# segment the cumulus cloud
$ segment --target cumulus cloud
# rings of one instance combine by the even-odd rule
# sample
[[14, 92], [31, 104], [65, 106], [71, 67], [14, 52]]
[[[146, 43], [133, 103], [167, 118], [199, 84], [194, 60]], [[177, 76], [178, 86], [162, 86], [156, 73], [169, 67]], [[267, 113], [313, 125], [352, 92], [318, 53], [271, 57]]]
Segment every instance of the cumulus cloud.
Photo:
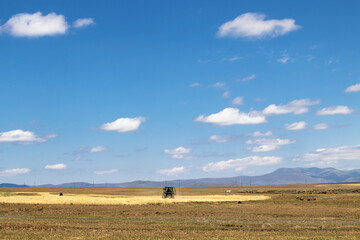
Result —
[[351, 114], [355, 111], [352, 109], [351, 109], [347, 106], [331, 106], [331, 107], [320, 109], [322, 110], [318, 110], [316, 114], [319, 115], [346, 115]]
[[108, 131], [116, 131], [120, 133], [128, 132], [138, 130], [139, 126], [140, 128], [141, 123], [146, 121], [146, 118], [142, 117], [137, 117], [135, 118], [119, 118], [113, 122], [103, 124], [100, 128], [101, 130]]
[[45, 169], [58, 170], [62, 170], [67, 168], [67, 165], [62, 163], [59, 164], [50, 165], [46, 165], [45, 168]]
[[307, 125], [306, 122], [302, 121], [298, 122], [295, 122], [291, 124], [286, 124], [285, 127], [286, 130], [291, 130], [295, 131], [296, 130], [300, 130], [305, 129], [306, 125]]
[[106, 174], [110, 174], [118, 172], [118, 170], [116, 169], [109, 169], [111, 170], [96, 171], [94, 171], [95, 174], [100, 175]]
[[315, 105], [320, 103], [320, 100], [311, 101], [310, 99], [301, 99], [297, 100], [294, 100], [290, 102], [285, 105], [278, 105], [272, 104], [267, 107], [263, 110], [263, 114], [268, 115], [289, 114], [289, 113], [298, 114], [296, 115], [305, 113], [309, 111], [309, 106]]
[[247, 149], [250, 150], [252, 152], [265, 152], [272, 151], [277, 149], [281, 146], [295, 143], [297, 141], [293, 140], [285, 139], [281, 139], [277, 138], [275, 139], [261, 138], [263, 139], [249, 140], [246, 143], [246, 144], [251, 145], [261, 145], [256, 147], [251, 148]]
[[175, 175], [175, 176], [182, 173], [186, 172], [186, 168], [183, 166], [179, 167], [175, 167], [170, 169], [167, 169], [157, 170], [157, 174], [158, 173], [170, 176]]
[[256, 131], [253, 133], [249, 133], [248, 136], [257, 137], [265, 137], [270, 136], [272, 135], [272, 131], [269, 131], [262, 133], [260, 131]]
[[186, 154], [191, 152], [191, 149], [190, 148], [186, 148], [182, 146], [179, 147], [171, 150], [167, 149], [164, 150], [164, 153], [169, 154]]
[[32, 37], [51, 36], [61, 34], [65, 34], [69, 27], [63, 15], [58, 15], [55, 13], [49, 13], [48, 15], [44, 15], [40, 12], [33, 13], [35, 14], [23, 13], [17, 14], [11, 17], [1, 28], [1, 32], [6, 32], [13, 36], [20, 37]]
[[250, 156], [249, 157], [233, 159], [228, 160], [224, 161], [215, 162], [211, 162], [203, 167], [202, 170], [206, 172], [219, 171], [221, 171], [229, 169], [235, 169], [236, 171], [240, 171], [248, 167], [255, 166], [259, 166], [272, 165], [280, 163], [283, 159], [280, 157], [276, 157], [272, 156], [268, 157]]
[[30, 172], [30, 169], [28, 168], [17, 168], [13, 169], [7, 169], [0, 171], [0, 176], [3, 177], [7, 177], [14, 176], [20, 174], [25, 174]]
[[58, 136], [54, 134], [48, 135], [41, 137], [30, 131], [26, 131], [19, 129], [16, 130], [14, 130], [6, 132], [0, 132], [0, 143], [5, 142], [12, 142], [23, 143], [28, 144], [36, 142], [44, 142], [48, 141], [48, 139]]
[[345, 89], [345, 92], [360, 92], [360, 83], [353, 85], [348, 87], [348, 88]]
[[255, 13], [246, 13], [237, 17], [233, 20], [227, 22], [220, 26], [217, 34], [219, 37], [244, 38], [253, 38], [251, 39], [270, 37], [275, 37], [283, 35], [291, 31], [294, 31], [300, 28], [300, 26], [296, 25], [294, 19], [280, 19], [282, 20], [273, 19], [265, 20], [266, 16], [267, 15]]
[[195, 121], [199, 122], [210, 123], [221, 126], [225, 126], [239, 124], [259, 124], [264, 123], [266, 122], [266, 118], [260, 112], [254, 111], [247, 113], [240, 112], [239, 109], [235, 108], [227, 108], [217, 113], [209, 115], [210, 116], [201, 115], [196, 118]]
[[318, 149], [313, 152], [308, 153], [301, 155], [298, 156], [293, 159], [295, 161], [317, 161], [335, 163], [342, 160], [359, 160], [360, 158], [360, 145], [356, 145], [354, 146], [344, 146], [333, 148], [324, 148]]
[[229, 136], [213, 135], [209, 137], [209, 140], [216, 142], [226, 142], [230, 141], [231, 138]]
[[[17, 14], [11, 17], [4, 25], [0, 26], [0, 34], [3, 33], [9, 34], [15, 37], [27, 37], [31, 38], [47, 36], [61, 35], [66, 34], [70, 27], [63, 15], [54, 13], [53, 12], [46, 15], [43, 15], [40, 11], [35, 13], [23, 13]], [[73, 27], [76, 28], [84, 27], [94, 23], [93, 18], [82, 18], [77, 20], [73, 23]]]
[[91, 18], [79, 18], [81, 19], [77, 19], [73, 24], [74, 27], [76, 28], [80, 28], [85, 27], [89, 25], [94, 24], [94, 20]]
[[242, 105], [243, 103], [243, 97], [237, 97], [232, 100], [232, 105]]
[[314, 128], [316, 130], [324, 130], [329, 128], [329, 125], [326, 123], [321, 123], [314, 125], [313, 129]]
[[97, 146], [95, 147], [94, 147], [90, 149], [90, 153], [96, 153], [101, 152], [106, 150], [106, 147], [104, 146]]

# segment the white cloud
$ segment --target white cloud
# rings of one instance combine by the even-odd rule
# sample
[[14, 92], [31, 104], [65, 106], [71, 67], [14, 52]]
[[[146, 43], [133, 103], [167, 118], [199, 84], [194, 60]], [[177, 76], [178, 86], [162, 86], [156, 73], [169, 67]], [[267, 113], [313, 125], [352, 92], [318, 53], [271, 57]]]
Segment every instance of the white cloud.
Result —
[[182, 173], [186, 172], [186, 168], [182, 166], [180, 167], [175, 167], [171, 169], [167, 169], [157, 170], [157, 174], [158, 173], [170, 176], [175, 175], [175, 176], [181, 173]]
[[285, 127], [286, 130], [291, 130], [295, 131], [296, 130], [300, 130], [305, 129], [306, 125], [307, 125], [306, 122], [302, 121], [298, 122], [295, 122], [291, 124], [286, 124]]
[[96, 153], [101, 152], [106, 150], [106, 147], [104, 146], [97, 146], [90, 149], [91, 154], [92, 153]]
[[243, 103], [243, 97], [237, 97], [232, 100], [232, 105], [242, 105]]
[[138, 117], [134, 118], [120, 118], [116, 120], [113, 122], [103, 124], [100, 128], [101, 130], [110, 131], [116, 131], [120, 133], [138, 130], [138, 129], [143, 121], [144, 122], [147, 120], [143, 117]]
[[200, 87], [200, 83], [196, 82], [195, 82], [191, 84], [190, 87]]
[[256, 131], [253, 133], [248, 134], [249, 136], [256, 137], [263, 137], [270, 136], [272, 135], [272, 131], [269, 131], [262, 133], [260, 131]]
[[279, 148], [279, 146], [277, 145], [260, 145], [260, 146], [247, 149], [250, 150], [252, 152], [266, 152], [273, 151]]
[[239, 81], [245, 82], [256, 78], [256, 75], [254, 74], [251, 75], [243, 78]]
[[242, 59], [240, 57], [236, 56], [232, 57], [226, 57], [221, 60], [222, 62], [225, 61], [233, 62]]
[[326, 123], [321, 123], [314, 125], [313, 129], [314, 128], [316, 130], [324, 130], [329, 128], [329, 125]]
[[29, 143], [40, 142], [46, 142], [48, 139], [56, 137], [58, 135], [53, 134], [42, 137], [35, 135], [36, 134], [30, 131], [24, 131], [20, 129], [16, 129], [18, 130], [14, 130], [6, 132], [0, 132], [0, 143], [3, 142], [11, 142], [26, 143], [31, 144]]
[[20, 174], [25, 174], [30, 172], [30, 169], [26, 168], [17, 168], [15, 169], [8, 169], [0, 171], [0, 176], [3, 177], [14, 176]]
[[339, 161], [346, 160], [360, 160], [360, 145], [357, 145], [353, 146], [344, 146], [333, 148], [325, 148], [317, 149], [316, 151], [297, 156], [292, 160], [297, 161], [315, 161], [328, 162], [335, 163]]
[[265, 152], [272, 151], [277, 149], [281, 146], [295, 143], [297, 141], [293, 140], [294, 141], [287, 139], [278, 139], [280, 138], [275, 139], [261, 138], [263, 139], [249, 140], [245, 143], [247, 144], [250, 145], [260, 145], [260, 146], [247, 149], [253, 152]]
[[230, 97], [230, 93], [231, 92], [227, 91], [225, 92], [224, 92], [222, 96], [224, 97], [222, 98], [229, 98]]
[[277, 59], [277, 61], [283, 64], [285, 64], [289, 62], [291, 60], [289, 56], [287, 55], [283, 55], [281, 58]]
[[77, 28], [85, 27], [89, 25], [94, 24], [94, 20], [91, 18], [79, 18], [81, 19], [77, 19], [73, 24], [74, 27]]
[[315, 114], [320, 115], [335, 115], [339, 114], [344, 115], [350, 114], [354, 112], [354, 110], [349, 108], [348, 106], [331, 106], [333, 107], [324, 108], [316, 112], [318, 113]]
[[212, 87], [219, 88], [221, 89], [225, 87], [227, 85], [223, 82], [216, 82], [216, 83], [212, 85]]
[[186, 156], [179, 154], [175, 154], [171, 156], [171, 158], [176, 159], [182, 159]]
[[96, 171], [94, 171], [95, 174], [100, 175], [106, 174], [110, 174], [118, 172], [118, 170], [116, 169], [109, 169], [111, 170]]
[[209, 140], [217, 142], [226, 142], [230, 141], [230, 137], [227, 136], [213, 135], [211, 136], [210, 136]]
[[239, 109], [235, 108], [227, 108], [217, 113], [207, 116], [201, 115], [196, 118], [195, 121], [200, 122], [211, 123], [222, 126], [225, 126], [237, 124], [257, 124], [264, 123], [266, 122], [266, 118], [260, 113], [256, 111], [254, 111], [247, 113], [240, 112]]
[[212, 162], [206, 165], [202, 168], [203, 171], [208, 172], [217, 171], [221, 171], [229, 169], [235, 169], [236, 171], [240, 171], [248, 167], [255, 166], [259, 166], [272, 165], [280, 163], [282, 160], [282, 158], [273, 156], [269, 157], [250, 156], [248, 157], [235, 159], [225, 160], [227, 161]]
[[23, 13], [17, 14], [11, 17], [1, 28], [1, 32], [5, 32], [17, 37], [32, 37], [51, 36], [61, 34], [65, 34], [69, 27], [63, 15], [58, 15], [55, 13], [51, 13], [43, 16], [41, 12], [37, 12], [33, 14]]
[[182, 154], [186, 154], [191, 152], [191, 149], [189, 148], [185, 148], [182, 146], [181, 146], [177, 148], [172, 150], [165, 149], [164, 152], [164, 153], [169, 154], [175, 155]]
[[61, 164], [47, 165], [46, 164], [45, 169], [58, 170], [62, 170], [67, 168], [67, 165], [62, 163]]
[[256, 145], [276, 145], [278, 146], [292, 144], [296, 142], [295, 140], [283, 139], [278, 138], [274, 139], [266, 138], [262, 138], [260, 139], [253, 140], [249, 140], [245, 143], [247, 144]]
[[285, 19], [279, 20], [273, 19], [269, 20], [265, 20], [266, 15], [255, 13], [246, 13], [239, 16], [233, 20], [227, 22], [220, 26], [217, 34], [219, 37], [223, 37], [240, 38], [238, 37], [247, 38], [254, 38], [275, 37], [283, 35], [291, 31], [297, 30], [301, 26], [296, 25], [294, 19]]
[[348, 88], [345, 89], [345, 92], [360, 92], [360, 83], [353, 85], [348, 87]]
[[278, 105], [272, 104], [267, 107], [263, 110], [263, 114], [268, 115], [286, 114], [290, 113], [297, 114], [302, 114], [308, 112], [308, 107], [314, 105], [319, 104], [320, 100], [311, 101], [310, 99], [300, 99], [298, 100], [294, 100], [290, 102], [285, 105]]

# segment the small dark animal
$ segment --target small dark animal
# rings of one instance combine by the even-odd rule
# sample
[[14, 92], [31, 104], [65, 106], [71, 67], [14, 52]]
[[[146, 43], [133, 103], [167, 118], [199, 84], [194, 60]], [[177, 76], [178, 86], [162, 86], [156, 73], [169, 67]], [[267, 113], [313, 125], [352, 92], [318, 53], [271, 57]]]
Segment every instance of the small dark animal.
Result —
[[240, 201], [238, 201], [238, 204], [242, 204], [242, 202]]
[[63, 196], [63, 193], [61, 192], [60, 191], [59, 196]]

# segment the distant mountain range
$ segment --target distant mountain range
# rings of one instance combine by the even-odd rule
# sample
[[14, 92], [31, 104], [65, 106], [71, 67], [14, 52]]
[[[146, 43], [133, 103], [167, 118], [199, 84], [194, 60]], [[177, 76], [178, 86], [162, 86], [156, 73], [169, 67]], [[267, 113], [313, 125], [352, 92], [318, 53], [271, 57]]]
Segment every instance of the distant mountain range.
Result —
[[[83, 182], [76, 182], [60, 184], [56, 185], [48, 184], [37, 186], [38, 187], [128, 187], [151, 188], [159, 188], [165, 185], [179, 187], [203, 187], [238, 186], [250, 186], [271, 185], [294, 184], [329, 183], [352, 182], [360, 182], [360, 169], [352, 170], [339, 170], [332, 168], [281, 168], [271, 173], [258, 176], [244, 176], [221, 178], [207, 178], [165, 181], [138, 181], [119, 183], [108, 183], [94, 184]], [[2, 183], [0, 187], [28, 187], [25, 185], [19, 185], [6, 183]]]

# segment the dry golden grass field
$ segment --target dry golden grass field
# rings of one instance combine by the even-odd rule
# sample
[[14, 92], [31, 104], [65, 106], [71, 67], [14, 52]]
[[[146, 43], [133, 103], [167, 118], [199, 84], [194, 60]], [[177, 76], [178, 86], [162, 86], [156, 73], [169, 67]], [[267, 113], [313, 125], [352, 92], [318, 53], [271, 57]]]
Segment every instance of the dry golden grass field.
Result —
[[[247, 187], [182, 188], [177, 190], [177, 195], [175, 199], [161, 199], [161, 189], [119, 188], [0, 188], [0, 239], [290, 239], [360, 239], [360, 184], [344, 184], [286, 185], [279, 186]], [[226, 193], [226, 189], [231, 189], [231, 193]], [[59, 192], [63, 192], [63, 196], [58, 196]]]

